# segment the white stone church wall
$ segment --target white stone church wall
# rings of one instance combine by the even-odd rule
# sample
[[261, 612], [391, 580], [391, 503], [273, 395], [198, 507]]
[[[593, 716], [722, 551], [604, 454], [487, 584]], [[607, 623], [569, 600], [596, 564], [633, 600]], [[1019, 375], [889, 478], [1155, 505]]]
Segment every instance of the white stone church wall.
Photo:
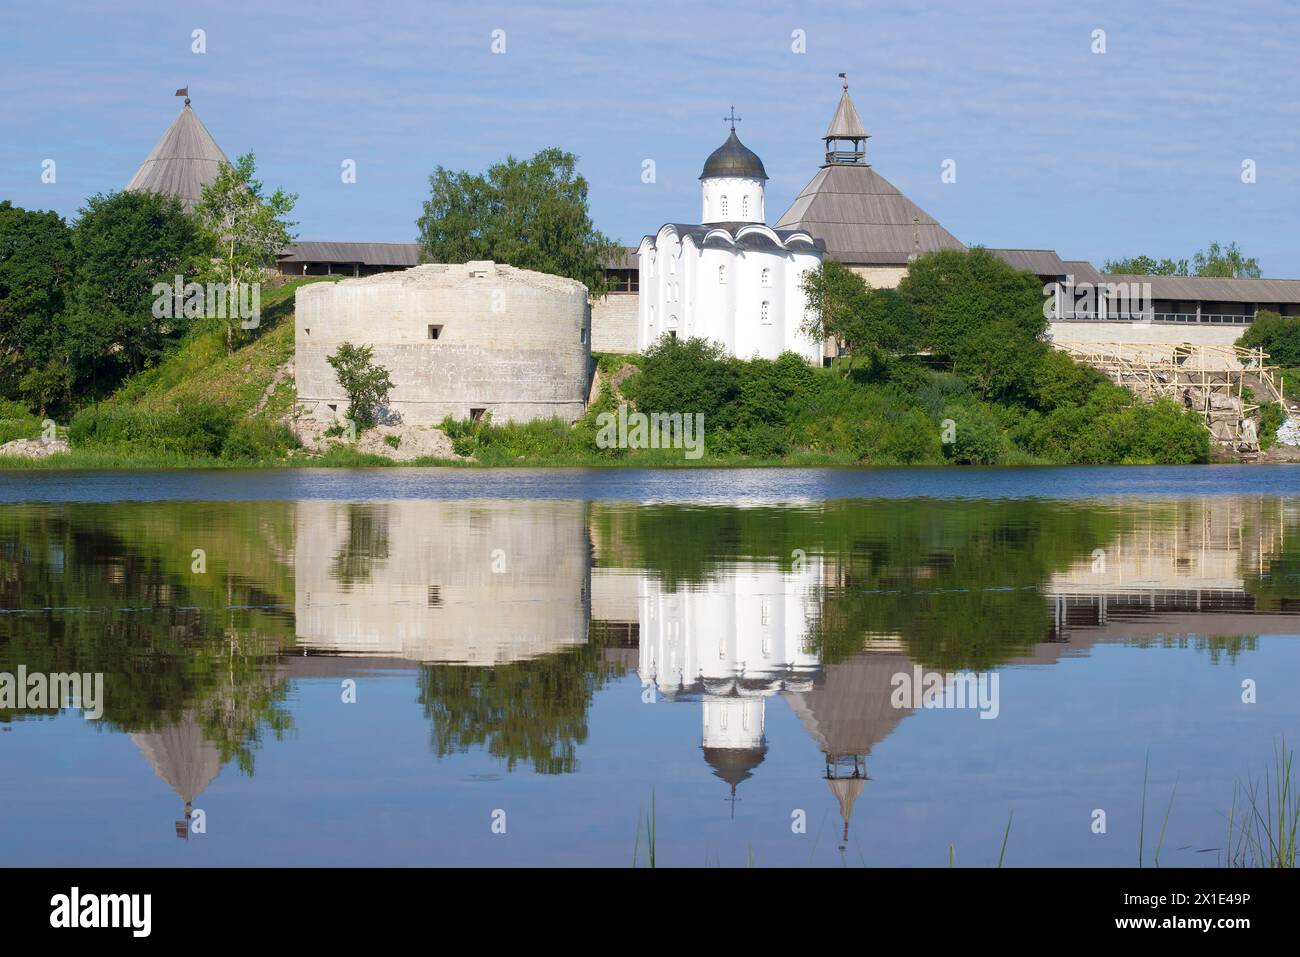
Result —
[[765, 222], [764, 195], [764, 185], [761, 179], [744, 177], [718, 177], [702, 181], [702, 224], [729, 222]]

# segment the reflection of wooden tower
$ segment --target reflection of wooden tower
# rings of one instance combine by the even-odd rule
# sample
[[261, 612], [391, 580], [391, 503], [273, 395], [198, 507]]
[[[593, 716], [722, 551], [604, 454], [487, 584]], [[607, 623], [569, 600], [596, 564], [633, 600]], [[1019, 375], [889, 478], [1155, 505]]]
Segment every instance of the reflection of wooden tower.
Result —
[[155, 771], [184, 801], [184, 819], [175, 821], [176, 837], [187, 840], [194, 799], [218, 776], [223, 763], [218, 751], [206, 737], [191, 713], [187, 712], [178, 724], [156, 731], [131, 734], [132, 740], [144, 755]]
[[843, 822], [843, 829], [839, 849], [843, 851], [847, 848], [850, 819], [852, 815], [854, 804], [864, 788], [866, 778], [864, 757], [861, 766], [861, 774], [855, 769], [851, 778], [833, 777], [831, 771], [832, 765], [827, 764], [827, 778], [832, 792], [836, 797]]
[[847, 849], [849, 826], [855, 803], [868, 780], [866, 761], [872, 747], [889, 736], [901, 721], [911, 713], [911, 708], [895, 708], [891, 703], [894, 675], [901, 673], [911, 676], [914, 662], [901, 653], [867, 653], [858, 654], [825, 668], [824, 677], [818, 680], [811, 690], [791, 693], [789, 699], [792, 709], [822, 749], [825, 761], [825, 777], [838, 804], [843, 822], [840, 850]]

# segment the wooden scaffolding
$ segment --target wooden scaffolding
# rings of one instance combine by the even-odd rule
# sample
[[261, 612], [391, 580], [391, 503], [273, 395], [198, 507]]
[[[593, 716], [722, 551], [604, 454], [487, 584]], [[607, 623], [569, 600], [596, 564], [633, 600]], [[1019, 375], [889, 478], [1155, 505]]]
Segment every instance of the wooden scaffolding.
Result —
[[[1106, 374], [1110, 379], [1149, 400], [1163, 397], [1200, 413], [1215, 442], [1240, 453], [1259, 454], [1259, 403], [1277, 403], [1287, 412], [1283, 389], [1284, 383], [1262, 349], [1247, 349], [1233, 345], [1138, 342], [1055, 342], [1058, 349]], [[1245, 392], [1248, 388], [1255, 402], [1247, 402]]]

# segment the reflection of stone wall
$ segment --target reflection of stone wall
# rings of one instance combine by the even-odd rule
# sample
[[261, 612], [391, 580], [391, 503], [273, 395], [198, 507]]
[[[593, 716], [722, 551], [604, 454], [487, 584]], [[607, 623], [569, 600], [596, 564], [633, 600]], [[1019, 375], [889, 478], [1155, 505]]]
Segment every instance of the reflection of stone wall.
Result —
[[639, 598], [642, 574], [634, 569], [598, 567], [592, 570], [591, 585], [592, 589], [591, 616], [593, 620], [615, 622], [639, 622]]
[[304, 501], [297, 504], [296, 579], [296, 619], [299, 644], [324, 651], [389, 655], [420, 661], [491, 665], [560, 650], [587, 641], [590, 573], [586, 507], [582, 502], [467, 501], [403, 501], [356, 503]]
[[[1102, 553], [1083, 558], [1066, 571], [1053, 576], [1047, 588], [1048, 593], [1083, 594], [1111, 594], [1155, 590], [1182, 591], [1196, 590], [1233, 591], [1243, 588], [1243, 576], [1264, 569], [1279, 543], [1283, 528], [1283, 515], [1276, 499], [1227, 497], [1149, 504], [1146, 516], [1140, 516], [1134, 528], [1113, 541], [1095, 543]], [[1143, 506], [1127, 505], [1126, 510], [1140, 510]]]

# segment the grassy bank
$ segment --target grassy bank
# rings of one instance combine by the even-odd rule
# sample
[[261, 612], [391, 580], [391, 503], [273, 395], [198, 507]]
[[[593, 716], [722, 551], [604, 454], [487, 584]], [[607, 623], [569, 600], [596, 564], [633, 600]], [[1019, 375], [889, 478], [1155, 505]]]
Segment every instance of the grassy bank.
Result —
[[[876, 353], [827, 369], [813, 368], [791, 353], [774, 360], [739, 360], [702, 341], [666, 339], [641, 356], [596, 355], [601, 394], [576, 424], [553, 420], [519, 424], [446, 420], [441, 424], [455, 451], [455, 458], [419, 458], [399, 463], [384, 454], [367, 454], [340, 439], [323, 453], [305, 451], [285, 422], [296, 401], [290, 363], [294, 352], [293, 297], [306, 278], [269, 290], [263, 297], [262, 323], [228, 353], [223, 322], [198, 326], [157, 364], [125, 382], [109, 399], [79, 409], [57, 428], [71, 450], [43, 458], [0, 457], [0, 467], [32, 470], [416, 466], [555, 467], [784, 467], [1117, 464], [1183, 464], [1209, 461], [1209, 438], [1198, 417], [1167, 402], [1146, 403], [1059, 352], [1043, 351], [1019, 370], [1013, 386], [991, 387], [975, 374], [964, 377], [932, 359]], [[610, 432], [621, 410], [703, 418], [703, 433], [665, 447], [652, 447]], [[44, 420], [16, 403], [0, 403], [0, 441], [40, 436]]]

